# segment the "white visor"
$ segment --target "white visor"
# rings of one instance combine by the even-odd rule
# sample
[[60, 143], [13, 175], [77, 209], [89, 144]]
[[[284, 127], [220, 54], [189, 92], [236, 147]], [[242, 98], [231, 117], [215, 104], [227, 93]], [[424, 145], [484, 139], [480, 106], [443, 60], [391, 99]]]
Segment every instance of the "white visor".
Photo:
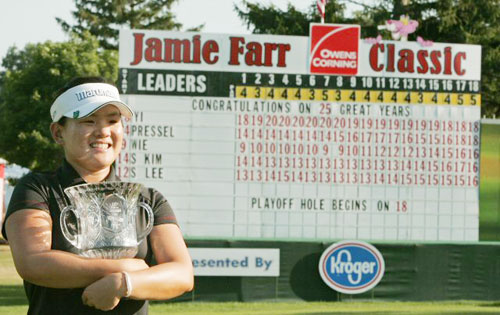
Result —
[[51, 107], [50, 112], [53, 122], [59, 121], [63, 116], [75, 119], [83, 118], [90, 115], [101, 108], [107, 105], [112, 105], [116, 106], [124, 117], [131, 118], [133, 115], [131, 108], [120, 100], [118, 89], [111, 84], [101, 83], [85, 83], [69, 89], [60, 95], [54, 102]]

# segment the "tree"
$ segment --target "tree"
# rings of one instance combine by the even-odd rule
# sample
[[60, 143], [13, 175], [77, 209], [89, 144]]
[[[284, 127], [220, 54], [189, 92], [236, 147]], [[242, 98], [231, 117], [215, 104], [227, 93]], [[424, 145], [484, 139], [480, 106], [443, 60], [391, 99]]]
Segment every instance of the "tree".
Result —
[[[312, 3], [307, 12], [298, 11], [294, 6], [289, 3], [286, 10], [281, 10], [273, 5], [267, 6], [259, 4], [254, 4], [244, 0], [243, 3], [244, 8], [240, 8], [235, 5], [235, 10], [239, 16], [255, 34], [273, 34], [305, 36], [309, 35], [309, 24], [312, 22], [320, 22], [320, 17], [316, 9], [316, 2]], [[326, 5], [326, 14], [325, 19], [331, 23], [352, 23], [352, 19], [344, 18], [344, 12], [345, 6], [336, 2], [335, 0], [329, 0]]]
[[[417, 35], [436, 42], [475, 44], [482, 46], [482, 113], [488, 116], [495, 115], [500, 116], [500, 97], [499, 84], [500, 62], [500, 0], [411, 0], [408, 5], [403, 5], [401, 0], [378, 0], [372, 2], [368, 5], [356, 0], [344, 0], [358, 6], [359, 10], [355, 11], [352, 18], [344, 18], [345, 5], [337, 0], [328, 0], [325, 18], [325, 23], [349, 23], [361, 25], [361, 37], [374, 37], [378, 35], [377, 25], [383, 25], [387, 19], [399, 19], [400, 15], [407, 14], [420, 23], [416, 33], [410, 35], [410, 40], [414, 40]], [[315, 7], [316, 1], [311, 0], [311, 6], [307, 12], [300, 12], [289, 4], [287, 10], [283, 11], [278, 9], [272, 5], [266, 6], [243, 2], [243, 8], [235, 7], [236, 12], [255, 34], [309, 35], [309, 22], [319, 22], [319, 16]], [[389, 39], [389, 33], [385, 37]]]
[[48, 41], [40, 44], [29, 44], [22, 50], [18, 50], [14, 47], [10, 48], [2, 63], [6, 70], [2, 77], [2, 87], [0, 93], [0, 125], [2, 129], [0, 136], [0, 156], [12, 163], [35, 170], [53, 169], [59, 164], [62, 153], [51, 137], [49, 127], [51, 121], [49, 110], [53, 100], [54, 93], [68, 81], [75, 76], [88, 75], [99, 75], [116, 82], [118, 76], [117, 57], [117, 52], [100, 49], [98, 40], [88, 34], [82, 34], [83, 39], [73, 37], [69, 42], [56, 43]]
[[98, 39], [101, 46], [106, 49], [117, 49], [118, 43], [119, 27], [127, 27], [133, 29], [180, 30], [181, 24], [175, 22], [173, 13], [170, 10], [172, 5], [176, 0], [75, 0], [76, 10], [71, 13], [76, 20], [76, 24], [72, 25], [60, 18], [55, 18], [66, 33], [75, 33], [81, 36], [87, 31]]

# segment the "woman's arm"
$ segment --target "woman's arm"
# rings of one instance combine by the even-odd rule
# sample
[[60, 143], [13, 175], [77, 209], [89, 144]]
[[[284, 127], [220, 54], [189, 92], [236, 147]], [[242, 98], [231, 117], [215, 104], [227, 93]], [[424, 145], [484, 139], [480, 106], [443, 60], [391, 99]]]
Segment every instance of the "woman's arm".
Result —
[[162, 224], [153, 228], [150, 236], [152, 249], [158, 264], [146, 270], [130, 272], [130, 278], [132, 287], [131, 298], [135, 299], [162, 300], [169, 299], [180, 295], [193, 289], [194, 285], [194, 278], [193, 267], [191, 259], [180, 230], [178, 226], [174, 224]]
[[15, 265], [18, 272], [23, 279], [37, 285], [54, 288], [72, 288], [85, 287], [103, 277], [116, 272], [142, 270], [148, 268], [147, 264], [142, 260], [136, 259], [108, 260], [104, 259], [89, 259], [67, 252], [51, 249], [52, 239], [52, 219], [47, 212], [35, 209], [23, 209], [15, 212], [8, 217], [6, 223], [6, 230]]
[[[146, 270], [129, 272], [131, 289], [131, 293], [130, 298], [141, 300], [163, 300], [173, 298], [193, 289], [194, 281], [192, 262], [185, 244], [180, 230], [176, 224], [162, 224], [154, 227], [150, 235], [152, 249], [158, 264]], [[126, 285], [122, 274], [115, 273], [102, 278], [86, 288], [83, 294], [82, 298], [85, 304], [104, 310], [108, 310], [114, 308], [124, 294]]]

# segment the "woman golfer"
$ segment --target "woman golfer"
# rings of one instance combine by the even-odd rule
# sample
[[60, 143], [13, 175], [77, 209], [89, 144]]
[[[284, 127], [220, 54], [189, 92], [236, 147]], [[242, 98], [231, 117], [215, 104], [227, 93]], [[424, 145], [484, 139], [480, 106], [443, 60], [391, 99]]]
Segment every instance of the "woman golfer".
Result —
[[[4, 236], [9, 242], [17, 271], [24, 280], [24, 286], [29, 302], [29, 314], [148, 314], [148, 300], [163, 300], [175, 297], [193, 289], [193, 272], [191, 260], [173, 212], [165, 198], [154, 189], [144, 189], [139, 198], [152, 207], [154, 215], [154, 226], [148, 237], [141, 244], [136, 258], [125, 259], [106, 259], [86, 258], [78, 255], [78, 250], [69, 243], [61, 233], [59, 218], [61, 210], [70, 203], [64, 192], [65, 188], [80, 184], [119, 180], [115, 174], [114, 163], [122, 147], [123, 131], [122, 117], [130, 118], [133, 114], [129, 106], [121, 101], [117, 89], [100, 78], [85, 77], [73, 80], [60, 90], [50, 110], [52, 121], [50, 128], [53, 138], [64, 150], [64, 161], [56, 171], [49, 173], [30, 173], [22, 178], [16, 186], [10, 201], [2, 230]], [[154, 256], [155, 265], [151, 264]]]

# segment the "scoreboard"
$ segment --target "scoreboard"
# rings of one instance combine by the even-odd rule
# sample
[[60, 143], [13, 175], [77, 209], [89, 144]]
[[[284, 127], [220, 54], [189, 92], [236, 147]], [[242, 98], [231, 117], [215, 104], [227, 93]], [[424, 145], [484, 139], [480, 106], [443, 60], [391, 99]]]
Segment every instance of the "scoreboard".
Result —
[[325, 48], [320, 49], [323, 61], [313, 61], [314, 41], [306, 37], [259, 35], [231, 35], [128, 30], [120, 33], [120, 86], [124, 100], [134, 108], [135, 116], [125, 124], [125, 139], [117, 170], [123, 180], [141, 182], [160, 191], [170, 201], [185, 237], [226, 238], [310, 239], [352, 239], [406, 241], [478, 241], [478, 208], [480, 111], [480, 46], [437, 44], [422, 49], [417, 43], [389, 41], [371, 45], [355, 38], [358, 43], [356, 54], [346, 53], [356, 67], [357, 74], [312, 73], [310, 65], [342, 64], [336, 56], [342, 56]]

